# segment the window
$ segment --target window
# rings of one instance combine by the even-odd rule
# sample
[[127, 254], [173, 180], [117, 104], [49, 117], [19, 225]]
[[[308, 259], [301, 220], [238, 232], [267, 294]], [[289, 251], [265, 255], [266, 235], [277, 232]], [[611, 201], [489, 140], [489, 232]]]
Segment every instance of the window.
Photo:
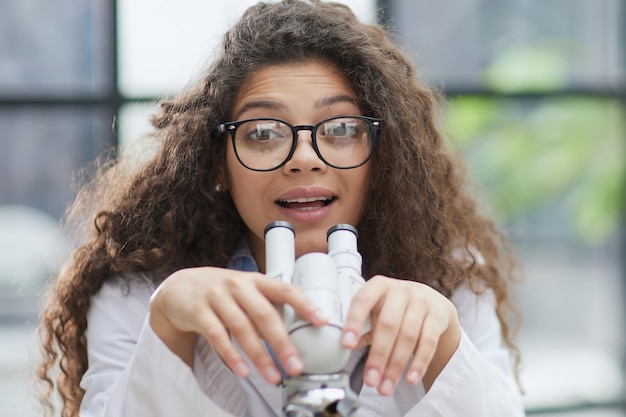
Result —
[[[345, 0], [362, 18], [373, 19], [378, 5], [428, 81], [447, 94], [446, 131], [452, 143], [465, 153], [471, 174], [485, 186], [485, 198], [515, 242], [527, 280], [516, 293], [524, 318], [520, 341], [524, 356], [522, 379], [526, 389], [529, 415], [624, 416], [624, 375], [622, 366], [625, 349], [624, 301], [626, 273], [626, 246], [624, 194], [626, 188], [625, 63], [624, 28], [626, 9], [620, 0], [554, 0], [550, 1], [496, 0], [438, 1], [420, 0]], [[27, 352], [24, 348], [36, 324], [37, 298], [47, 276], [57, 270], [69, 243], [56, 226], [73, 194], [72, 179], [84, 165], [115, 144], [126, 146], [148, 129], [147, 118], [156, 97], [178, 91], [211, 59], [210, 52], [225, 28], [252, 0], [221, 2], [178, 1], [153, 3], [146, 0], [60, 0], [52, 3], [41, 0], [0, 1], [0, 229], [0, 416], [29, 417]]]
[[465, 154], [471, 174], [484, 186], [485, 198], [514, 242], [526, 277], [516, 294], [523, 316], [520, 343], [524, 359], [522, 375], [529, 415], [606, 416], [624, 415], [624, 295], [625, 266], [624, 261], [624, 190], [626, 186], [626, 105], [620, 92], [624, 85], [623, 3], [616, 0], [571, 0], [540, 2], [490, 0], [450, 1], [387, 1], [387, 19], [409, 49], [416, 52], [414, 60], [430, 82], [444, 91], [448, 101], [445, 130], [452, 143]]

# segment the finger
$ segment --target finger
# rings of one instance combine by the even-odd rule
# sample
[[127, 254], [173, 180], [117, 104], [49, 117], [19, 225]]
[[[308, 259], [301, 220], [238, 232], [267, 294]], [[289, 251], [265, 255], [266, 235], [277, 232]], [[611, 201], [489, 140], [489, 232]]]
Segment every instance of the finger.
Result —
[[198, 317], [199, 323], [199, 333], [203, 335], [211, 345], [216, 352], [229, 368], [238, 376], [244, 378], [248, 376], [250, 371], [248, 366], [243, 358], [233, 344], [229, 334], [221, 320], [209, 309]]
[[316, 326], [326, 325], [328, 319], [315, 303], [297, 286], [281, 282], [274, 279], [269, 279], [264, 276], [257, 281], [257, 288], [266, 298], [275, 303], [284, 304], [289, 304], [300, 317]]
[[303, 368], [303, 363], [297, 350], [290, 339], [282, 319], [276, 309], [264, 297], [259, 297], [253, 292], [243, 292], [236, 295], [236, 300], [244, 311], [261, 338], [263, 338], [274, 351], [287, 373], [291, 375], [297, 375], [301, 373]]
[[[405, 292], [395, 292], [387, 297], [383, 306], [376, 319], [375, 326], [372, 331], [373, 333], [373, 338], [365, 368], [364, 381], [369, 385], [375, 387], [379, 387], [392, 351], [397, 340], [401, 324], [407, 308], [408, 298]], [[388, 384], [389, 380], [384, 382]]]
[[[359, 337], [365, 323], [376, 305], [380, 303], [385, 294], [384, 287], [385, 282], [383, 277], [372, 277], [357, 293], [356, 293], [351, 302], [348, 314], [345, 321], [343, 331], [342, 344], [345, 348], [354, 349], [359, 345]], [[372, 322], [376, 319], [372, 317]]]
[[427, 315], [422, 326], [413, 360], [407, 372], [407, 381], [411, 384], [417, 384], [424, 375], [434, 356], [437, 349], [438, 343], [441, 335], [440, 326], [437, 321], [431, 315]]
[[420, 332], [426, 312], [423, 303], [417, 304], [413, 303], [408, 306], [405, 313], [390, 356], [383, 374], [383, 378], [379, 388], [379, 394], [387, 396], [392, 394], [406, 367], [415, 351]]
[[[236, 300], [229, 297], [222, 297], [213, 301], [211, 306], [223, 324], [227, 328], [254, 365], [259, 371], [267, 382], [274, 384], [280, 383], [281, 378], [280, 374], [249, 317]], [[232, 351], [228, 349], [221, 351], [216, 348], [216, 350], [224, 360], [228, 363], [230, 357], [238, 354], [236, 350]], [[262, 297], [258, 297], [259, 299], [268, 304]], [[232, 347], [232, 342], [229, 341]]]
[[354, 349], [356, 350], [361, 349], [372, 344], [372, 333], [371, 331], [364, 334], [360, 337], [356, 346]]

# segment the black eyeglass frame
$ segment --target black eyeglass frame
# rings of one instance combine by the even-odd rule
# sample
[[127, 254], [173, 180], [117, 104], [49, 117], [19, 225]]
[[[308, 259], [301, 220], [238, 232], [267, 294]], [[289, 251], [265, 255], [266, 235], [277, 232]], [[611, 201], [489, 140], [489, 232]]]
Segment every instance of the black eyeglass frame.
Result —
[[[253, 171], [264, 172], [274, 171], [284, 166], [292, 157], [297, 147], [299, 131], [307, 130], [311, 132], [312, 145], [318, 157], [328, 166], [338, 169], [353, 169], [361, 166], [368, 162], [372, 155], [374, 150], [382, 123], [382, 119], [364, 116], [342, 115], [325, 119], [314, 125], [299, 125], [295, 126], [281, 119], [268, 117], [248, 119], [224, 123], [217, 126], [220, 133], [229, 132], [235, 154], [238, 160], [244, 167]], [[275, 167], [267, 169], [252, 168], [244, 163], [239, 156], [235, 142], [236, 130], [245, 123], [253, 121], [260, 121], [265, 120], [280, 122], [284, 124], [290, 128], [292, 132], [292, 142], [290, 150], [284, 161]], [[319, 127], [330, 121], [344, 118], [350, 118], [363, 120], [367, 122], [369, 129], [369, 139], [371, 143], [369, 155], [360, 163], [352, 166], [344, 167], [338, 166], [328, 162], [321, 154], [317, 145], [316, 132]]]

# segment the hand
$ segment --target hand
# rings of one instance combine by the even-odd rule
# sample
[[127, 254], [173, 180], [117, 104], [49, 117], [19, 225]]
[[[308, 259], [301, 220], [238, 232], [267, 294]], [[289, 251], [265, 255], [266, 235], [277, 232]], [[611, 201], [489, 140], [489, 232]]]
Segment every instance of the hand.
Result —
[[[425, 284], [379, 276], [375, 276], [368, 280], [353, 298], [345, 325], [342, 343], [347, 348], [353, 349], [371, 344], [364, 370], [364, 381], [368, 386], [376, 387], [381, 395], [391, 395], [406, 368], [407, 383], [416, 384], [422, 379], [427, 391], [457, 348], [461, 337], [461, 332], [456, 309], [451, 301], [435, 290]], [[372, 330], [358, 339], [358, 337], [369, 314], [371, 318]]]
[[316, 325], [324, 325], [325, 321], [315, 304], [297, 287], [269, 278], [263, 274], [208, 267], [179, 270], [166, 279], [156, 290], [150, 300], [150, 325], [171, 350], [192, 367], [196, 339], [198, 334], [204, 336], [234, 373], [245, 378], [249, 373], [249, 367], [231, 341], [231, 334], [267, 381], [273, 384], [280, 383], [281, 376], [261, 339], [265, 340], [277, 355], [284, 369], [291, 375], [298, 375], [302, 370], [302, 361], [287, 332], [281, 317], [272, 303], [290, 304], [300, 316]]

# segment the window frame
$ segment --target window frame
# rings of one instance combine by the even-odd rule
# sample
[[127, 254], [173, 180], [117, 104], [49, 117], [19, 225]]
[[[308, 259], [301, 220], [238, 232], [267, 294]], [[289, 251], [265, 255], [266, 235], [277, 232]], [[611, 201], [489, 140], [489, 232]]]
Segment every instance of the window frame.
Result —
[[[98, 94], [59, 94], [55, 95], [43, 94], [32, 94], [22, 97], [18, 95], [8, 96], [0, 93], [0, 109], [13, 108], [52, 108], [75, 107], [97, 109], [105, 109], [112, 122], [112, 128], [109, 135], [108, 144], [118, 146], [118, 127], [114, 122], [122, 107], [127, 104], [146, 103], [154, 103], [159, 97], [149, 96], [128, 97], [121, 93], [118, 80], [118, 9], [116, 0], [107, 0], [107, 8], [111, 17], [108, 29], [107, 49], [105, 53], [109, 76], [104, 93]], [[464, 88], [457, 86], [445, 89], [441, 92], [447, 97], [470, 96], [535, 101], [547, 98], [570, 97], [590, 97], [612, 99], [617, 99], [626, 105], [626, 85], [622, 85], [618, 88], [598, 87], [566, 89], [551, 92], [535, 93], [502, 93], [478, 87]], [[527, 409], [527, 415], [564, 413], [577, 411], [607, 409], [626, 410], [626, 400], [598, 404], [590, 404], [572, 407], [558, 407], [546, 409]], [[619, 239], [620, 245], [622, 296], [626, 301], [626, 211], [623, 216]], [[376, 5], [380, 23], [392, 28], [394, 4], [405, 0], [377, 0]], [[626, 7], [621, 6], [620, 11], [620, 39], [626, 39]], [[626, 41], [622, 41], [623, 45], [622, 61], [626, 60]], [[621, 62], [622, 68], [626, 68], [626, 62]], [[622, 330], [626, 333], [626, 328]]]

